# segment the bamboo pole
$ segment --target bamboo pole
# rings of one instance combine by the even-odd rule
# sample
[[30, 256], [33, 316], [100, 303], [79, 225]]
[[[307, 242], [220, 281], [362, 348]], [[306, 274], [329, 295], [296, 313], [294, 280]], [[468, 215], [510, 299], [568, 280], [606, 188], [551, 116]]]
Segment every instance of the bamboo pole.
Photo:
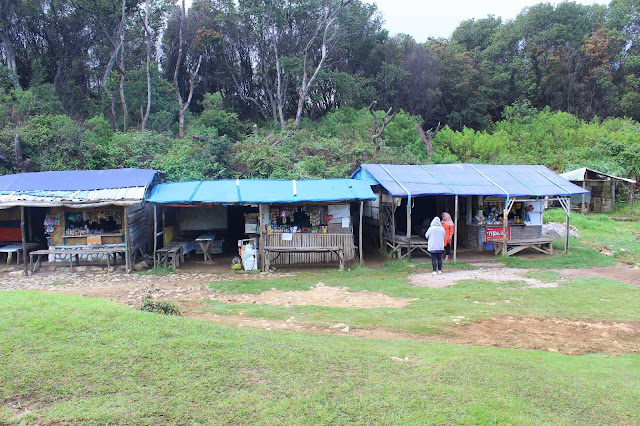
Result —
[[359, 214], [359, 257], [360, 265], [362, 268], [363, 264], [363, 202], [361, 199], [360, 203]]
[[453, 261], [456, 261], [457, 257], [457, 245], [458, 225], [458, 217], [459, 213], [458, 209], [459, 205], [459, 200], [458, 195], [455, 195], [455, 199], [454, 226], [454, 230], [453, 251]]
[[25, 210], [24, 206], [21, 206], [21, 228], [22, 248], [24, 268], [24, 275], [26, 276], [28, 275], [27, 256], [26, 246], [25, 223]]

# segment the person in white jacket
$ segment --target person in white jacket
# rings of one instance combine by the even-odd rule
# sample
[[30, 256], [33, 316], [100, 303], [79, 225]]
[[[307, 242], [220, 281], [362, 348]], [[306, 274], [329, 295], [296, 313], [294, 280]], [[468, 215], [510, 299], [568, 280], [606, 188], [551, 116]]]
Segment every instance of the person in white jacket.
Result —
[[431, 275], [442, 274], [442, 256], [445, 247], [444, 242], [446, 234], [445, 230], [442, 226], [439, 218], [435, 217], [432, 221], [430, 226], [425, 235], [425, 237], [428, 241], [428, 250], [431, 255], [432, 265], [433, 271]]

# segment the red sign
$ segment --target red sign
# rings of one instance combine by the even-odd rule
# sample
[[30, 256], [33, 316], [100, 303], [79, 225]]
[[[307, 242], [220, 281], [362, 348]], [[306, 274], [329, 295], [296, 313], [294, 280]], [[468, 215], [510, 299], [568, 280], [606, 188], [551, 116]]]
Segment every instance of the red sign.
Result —
[[[504, 237], [504, 230], [502, 226], [486, 226], [486, 242], [499, 241], [503, 241]], [[507, 227], [507, 240], [510, 240], [510, 227]]]

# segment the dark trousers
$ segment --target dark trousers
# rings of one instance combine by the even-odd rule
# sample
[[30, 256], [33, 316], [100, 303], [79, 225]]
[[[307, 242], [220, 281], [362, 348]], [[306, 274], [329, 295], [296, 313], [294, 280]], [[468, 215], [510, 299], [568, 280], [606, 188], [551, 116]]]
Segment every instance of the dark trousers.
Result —
[[436, 252], [431, 252], [431, 258], [433, 271], [441, 271], [442, 269], [442, 256], [443, 252], [442, 251], [438, 251]]
[[445, 247], [445, 249], [444, 253], [446, 256], [450, 256], [451, 252], [451, 244], [449, 243], [447, 243]]

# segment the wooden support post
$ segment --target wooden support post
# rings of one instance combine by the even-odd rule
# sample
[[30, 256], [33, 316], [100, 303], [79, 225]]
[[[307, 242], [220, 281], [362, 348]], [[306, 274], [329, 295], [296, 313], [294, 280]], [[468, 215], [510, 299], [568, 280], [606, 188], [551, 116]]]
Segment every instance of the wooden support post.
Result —
[[27, 276], [28, 274], [27, 256], [26, 245], [25, 219], [25, 210], [24, 206], [21, 206], [21, 227], [22, 249], [23, 255], [24, 271], [24, 275]]
[[259, 204], [258, 207], [259, 211], [258, 216], [258, 253], [260, 261], [260, 270], [265, 272], [265, 254], [264, 247], [266, 243], [266, 234], [267, 233], [263, 232], [262, 220], [264, 212], [264, 204]]
[[[585, 206], [586, 196], [583, 192], [582, 197], [582, 201], [581, 212], [583, 215], [587, 212], [585, 212]], [[583, 178], [582, 188], [586, 190], [586, 181], [584, 177]]]
[[502, 252], [503, 256], [507, 256], [507, 242], [508, 238], [507, 238], [508, 216], [508, 207], [509, 201], [508, 203], [508, 198], [509, 197], [505, 198], [505, 205], [503, 211], [503, 245]]
[[[124, 232], [125, 244], [125, 269], [126, 273], [131, 273], [132, 271], [130, 256], [131, 254], [130, 240], [129, 223], [128, 210], [126, 206], [123, 209]], [[114, 267], [114, 273], [115, 271], [115, 265]]]
[[406, 217], [407, 215], [406, 221], [407, 219], [407, 228], [406, 232], [407, 238], [407, 257], [409, 262], [411, 259], [411, 199], [410, 194], [407, 198]]
[[34, 240], [33, 234], [32, 223], [32, 209], [30, 209], [26, 211], [27, 215], [27, 220], [28, 234], [27, 234], [29, 242]]
[[459, 213], [458, 209], [459, 205], [459, 200], [458, 195], [455, 195], [455, 199], [454, 226], [453, 250], [453, 261], [456, 261], [457, 257], [457, 245], [458, 225], [458, 219]]
[[380, 254], [383, 254], [385, 252], [384, 237], [384, 211], [382, 199], [382, 185], [378, 192], [378, 214], [379, 236], [379, 245], [380, 243], [379, 250]]
[[155, 204], [153, 205], [154, 225], [154, 231], [153, 258], [153, 263], [154, 269], [157, 265], [157, 242], [158, 232], [157, 227], [158, 229], [157, 212], [157, 205]]
[[363, 264], [363, 202], [361, 199], [360, 203], [359, 214], [359, 257], [360, 265], [362, 268]]
[[570, 220], [570, 200], [569, 198], [565, 198], [565, 200], [564, 204], [566, 216], [565, 225], [565, 243], [564, 252], [566, 253], [568, 252], [569, 242]]
[[631, 219], [632, 215], [632, 209], [634, 193], [634, 183], [630, 183], [629, 203], [629, 216]]
[[[392, 203], [392, 220], [391, 218], [392, 224], [392, 241], [393, 249], [396, 250], [396, 244], [395, 237], [396, 233], [395, 224], [395, 212], [396, 208], [395, 201], [395, 197], [391, 197]], [[400, 253], [398, 253], [398, 258], [400, 258]]]

